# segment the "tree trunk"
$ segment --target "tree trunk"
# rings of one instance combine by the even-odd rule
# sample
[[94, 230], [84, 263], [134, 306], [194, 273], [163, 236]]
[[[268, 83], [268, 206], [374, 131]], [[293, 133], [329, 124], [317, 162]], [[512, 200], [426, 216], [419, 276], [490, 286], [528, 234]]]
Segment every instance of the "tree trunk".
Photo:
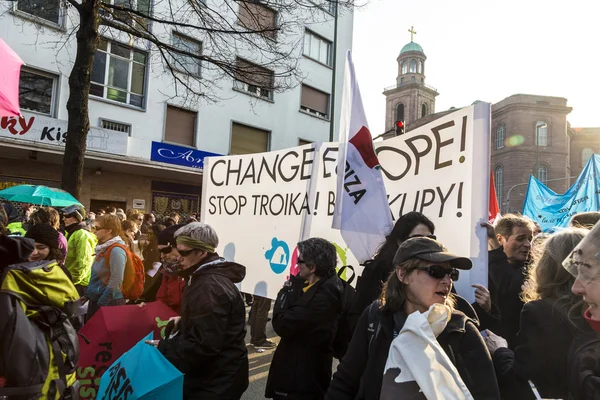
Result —
[[62, 181], [62, 188], [70, 193], [76, 198], [80, 198], [83, 175], [87, 136], [90, 128], [88, 104], [91, 80], [91, 73], [94, 56], [99, 41], [98, 22], [99, 0], [83, 0], [77, 7], [80, 19], [80, 24], [76, 35], [77, 45], [76, 58], [69, 79], [69, 87], [70, 91], [67, 103], [68, 119], [68, 132], [63, 160]]

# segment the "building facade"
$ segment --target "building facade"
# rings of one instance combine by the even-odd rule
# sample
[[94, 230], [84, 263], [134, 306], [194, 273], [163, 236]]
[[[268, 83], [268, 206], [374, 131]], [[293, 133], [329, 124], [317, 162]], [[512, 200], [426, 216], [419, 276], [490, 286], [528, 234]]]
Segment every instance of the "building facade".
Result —
[[[492, 105], [492, 116], [490, 137], [491, 149], [490, 167], [493, 174], [499, 204], [502, 213], [521, 212], [526, 194], [529, 177], [533, 175], [557, 193], [563, 193], [571, 186], [593, 153], [600, 154], [600, 128], [572, 128], [567, 119], [572, 108], [568, 106], [566, 98], [523, 94], [514, 94]], [[423, 79], [420, 88], [411, 77], [408, 87], [406, 79], [397, 83], [397, 87], [383, 90], [386, 97], [386, 138], [394, 136], [393, 127], [395, 121], [399, 120], [398, 104], [409, 104], [410, 113], [405, 111], [406, 131], [415, 129], [453, 111], [452, 109], [429, 115], [425, 113], [417, 114], [419, 104], [427, 104], [425, 92], [431, 94], [431, 110], [434, 111], [436, 91], [428, 91]], [[421, 46], [411, 41], [402, 50], [398, 59], [399, 65], [407, 59], [425, 60]], [[405, 77], [401, 67], [398, 79]], [[417, 73], [409, 76], [421, 77], [417, 66]]]
[[[255, 82], [257, 78], [237, 76], [219, 81], [211, 95], [218, 102], [186, 102], [175, 89], [172, 77], [155, 61], [158, 51], [150, 43], [104, 29], [99, 48], [95, 54], [89, 103], [90, 131], [87, 144], [81, 203], [93, 210], [108, 205], [165, 213], [171, 211], [198, 212], [200, 205], [203, 159], [208, 155], [240, 154], [281, 149], [312, 141], [325, 141], [329, 139], [332, 109], [337, 116], [341, 107], [345, 52], [352, 46], [353, 13], [345, 9], [338, 17], [337, 54], [334, 54], [334, 11], [328, 3], [316, 1], [323, 6], [308, 11], [314, 18], [296, 31], [289, 33], [300, 46], [289, 51], [297, 59], [302, 83], [281, 93], [272, 88], [278, 71], [260, 70], [271, 79]], [[0, 125], [0, 187], [22, 183], [39, 183], [60, 187], [62, 157], [68, 116], [66, 106], [69, 95], [68, 79], [76, 51], [75, 34], [69, 35], [77, 25], [77, 13], [62, 0], [50, 0], [38, 7], [29, 2], [5, 2], [0, 4], [0, 36], [25, 62], [21, 74], [20, 101], [23, 118], [3, 118]], [[235, 27], [249, 22], [248, 10], [256, 9], [268, 23], [282, 17], [278, 11], [250, 1], [243, 9], [238, 1], [214, 0], [215, 6], [229, 11], [224, 17]], [[177, 73], [191, 75], [214, 85], [212, 71], [195, 58], [173, 55], [173, 65], [186, 66]], [[203, 46], [210, 46], [208, 38], [191, 36], [182, 30], [173, 29], [171, 45], [202, 54]], [[240, 45], [239, 54], [235, 54], [235, 62], [252, 64], [253, 54]], [[168, 7], [170, 2], [137, 1], [131, 3], [157, 12], [153, 7]], [[335, 74], [335, 97], [332, 90], [334, 58], [338, 60]]]

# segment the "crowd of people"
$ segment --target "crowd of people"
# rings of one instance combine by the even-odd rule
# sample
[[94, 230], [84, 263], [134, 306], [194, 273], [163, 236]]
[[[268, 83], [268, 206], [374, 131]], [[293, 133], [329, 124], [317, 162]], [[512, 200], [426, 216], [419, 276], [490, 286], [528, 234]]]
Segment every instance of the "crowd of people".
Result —
[[[245, 341], [247, 320], [251, 326], [251, 344], [257, 348], [275, 348], [267, 379], [265, 397], [276, 399], [409, 399], [432, 398], [517, 399], [600, 399], [600, 212], [575, 215], [569, 227], [544, 234], [533, 221], [518, 215], [505, 215], [494, 224], [485, 223], [479, 228], [488, 231], [488, 284], [473, 283], [473, 304], [456, 293], [453, 284], [473, 265], [470, 258], [450, 252], [436, 237], [434, 223], [425, 215], [414, 211], [400, 217], [375, 256], [366, 263], [355, 290], [338, 276], [336, 246], [323, 238], [311, 238], [298, 243], [298, 274], [289, 278], [274, 300], [272, 325], [280, 340], [277, 345], [266, 338], [266, 326], [272, 301], [255, 295], [249, 317], [245, 310], [250, 301], [236, 287], [246, 276], [246, 267], [217, 255], [219, 237], [213, 228], [191, 216], [182, 219], [177, 213], [165, 217], [111, 208], [88, 213], [78, 204], [58, 210], [48, 207], [27, 210], [24, 216], [9, 202], [0, 208], [0, 277], [17, 264], [46, 262], [45, 269], [56, 268], [78, 295], [77, 305], [88, 307], [85, 315], [69, 315], [73, 328], [80, 329], [100, 308], [131, 304], [143, 307], [149, 302], [160, 300], [181, 316], [171, 319], [164, 340], [148, 340], [184, 375], [183, 399], [240, 399], [249, 386], [248, 350]], [[16, 387], [6, 368], [20, 356], [16, 353], [9, 358], [0, 350], [0, 399], [4, 388]], [[144, 269], [141, 282], [128, 270], [138, 260]], [[334, 353], [340, 362], [334, 374], [332, 370]], [[348, 326], [350, 335], [339, 335], [341, 326]], [[5, 325], [0, 317], [0, 341]]]

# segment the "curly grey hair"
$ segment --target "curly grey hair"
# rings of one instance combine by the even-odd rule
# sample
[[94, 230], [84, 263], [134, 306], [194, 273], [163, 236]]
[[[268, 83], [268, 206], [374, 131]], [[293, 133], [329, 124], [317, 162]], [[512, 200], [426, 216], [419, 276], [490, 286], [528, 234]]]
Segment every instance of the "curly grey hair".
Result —
[[198, 222], [192, 222], [182, 227], [175, 232], [175, 239], [179, 236], [188, 236], [206, 243], [212, 246], [217, 247], [219, 242], [218, 236], [214, 229], [209, 225], [204, 223]]
[[321, 238], [310, 238], [298, 243], [298, 249], [300, 254], [307, 265], [316, 267], [315, 274], [320, 277], [324, 277], [335, 271], [335, 269], [337, 262], [337, 254], [335, 246], [330, 242]]

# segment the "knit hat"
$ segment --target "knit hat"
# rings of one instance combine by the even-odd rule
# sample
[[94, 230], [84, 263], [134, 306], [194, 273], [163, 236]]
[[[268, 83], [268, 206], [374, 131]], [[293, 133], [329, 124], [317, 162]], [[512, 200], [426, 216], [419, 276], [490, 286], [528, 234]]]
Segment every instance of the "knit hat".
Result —
[[26, 233], [25, 237], [33, 239], [36, 242], [44, 244], [49, 247], [54, 249], [58, 249], [59, 245], [59, 238], [58, 231], [49, 225], [45, 224], [34, 224]]
[[82, 206], [75, 204], [72, 205], [67, 207], [62, 210], [63, 214], [66, 216], [74, 217], [79, 221], [77, 222], [81, 222], [85, 219], [86, 215], [85, 210]]
[[178, 225], [173, 225], [163, 230], [158, 234], [157, 241], [157, 245], [169, 245], [176, 248], [175, 232], [180, 228], [184, 226], [184, 224], [180, 224]]

